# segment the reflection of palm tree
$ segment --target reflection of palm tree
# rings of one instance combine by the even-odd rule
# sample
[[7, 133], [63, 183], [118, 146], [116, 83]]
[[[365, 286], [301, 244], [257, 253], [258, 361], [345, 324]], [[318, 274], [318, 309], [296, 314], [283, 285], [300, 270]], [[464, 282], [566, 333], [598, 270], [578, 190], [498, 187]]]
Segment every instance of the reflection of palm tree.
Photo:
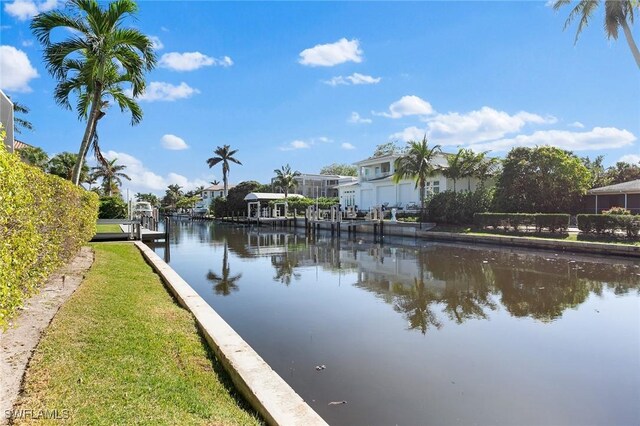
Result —
[[405, 287], [400, 284], [394, 284], [392, 289], [393, 293], [397, 295], [395, 307], [395, 310], [404, 314], [409, 322], [409, 329], [420, 329], [423, 335], [432, 326], [439, 330], [442, 325], [430, 308], [430, 304], [437, 301], [435, 295], [425, 287], [424, 280], [416, 277], [414, 280], [414, 285], [408, 288]]
[[231, 277], [228, 259], [228, 245], [225, 240], [224, 246], [224, 250], [222, 270], [222, 275], [219, 275], [209, 270], [206, 279], [217, 283], [214, 287], [215, 293], [219, 295], [227, 296], [231, 294], [231, 292], [238, 291], [238, 287], [236, 283], [241, 278], [242, 273]]
[[271, 258], [271, 262], [275, 269], [276, 275], [272, 278], [288, 286], [291, 284], [292, 278], [298, 280], [302, 275], [294, 270], [298, 265], [298, 260], [296, 256], [288, 254], [273, 256]]

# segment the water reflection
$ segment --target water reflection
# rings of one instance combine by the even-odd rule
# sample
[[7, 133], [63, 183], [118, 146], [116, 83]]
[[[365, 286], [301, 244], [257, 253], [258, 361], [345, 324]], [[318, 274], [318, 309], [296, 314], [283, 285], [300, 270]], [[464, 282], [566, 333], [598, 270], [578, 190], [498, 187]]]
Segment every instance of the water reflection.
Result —
[[315, 264], [329, 271], [355, 271], [357, 280], [351, 284], [376, 294], [405, 316], [410, 328], [424, 332], [442, 327], [441, 314], [458, 325], [473, 319], [487, 319], [488, 312], [497, 310], [500, 305], [514, 317], [529, 317], [544, 322], [549, 322], [561, 317], [565, 310], [576, 307], [585, 301], [591, 292], [600, 296], [604, 287], [612, 289], [617, 295], [640, 289], [640, 276], [632, 262], [619, 259], [614, 263], [582, 257], [537, 252], [500, 250], [483, 247], [449, 247], [441, 244], [424, 247], [396, 247], [327, 238], [308, 241], [304, 235], [273, 232], [235, 232], [231, 230], [218, 236], [239, 256], [246, 258], [268, 256], [274, 269], [274, 280], [289, 286], [301, 277], [299, 269]]
[[[621, 258], [585, 256], [550, 252], [387, 239], [383, 245], [364, 240], [333, 239], [321, 233], [313, 241], [304, 234], [203, 223], [182, 222], [171, 228], [171, 265], [330, 425], [384, 424], [577, 424], [640, 424], [636, 403], [640, 397], [640, 330], [638, 325], [640, 293], [640, 262]], [[348, 404], [329, 407], [328, 401], [347, 400]], [[320, 373], [313, 366], [323, 364], [328, 368]]]
[[214, 288], [215, 293], [219, 295], [226, 296], [230, 295], [231, 293], [239, 290], [237, 283], [242, 277], [242, 273], [232, 276], [229, 265], [228, 244], [226, 240], [224, 242], [224, 247], [221, 276], [210, 270], [209, 271], [206, 276], [207, 280], [211, 281], [215, 283]]

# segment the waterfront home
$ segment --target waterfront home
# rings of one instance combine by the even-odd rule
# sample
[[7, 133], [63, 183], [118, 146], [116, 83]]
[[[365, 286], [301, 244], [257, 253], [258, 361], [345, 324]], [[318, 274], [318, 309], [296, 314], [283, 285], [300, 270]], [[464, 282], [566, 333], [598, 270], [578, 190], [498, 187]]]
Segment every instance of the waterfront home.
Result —
[[[196, 203], [195, 207], [196, 211], [205, 209], [209, 209], [211, 203], [214, 199], [218, 197], [222, 197], [224, 193], [224, 187], [221, 183], [217, 185], [212, 185], [204, 189], [200, 196], [200, 200]], [[229, 183], [228, 190], [232, 189], [235, 185]]]
[[613, 207], [623, 207], [635, 214], [640, 214], [640, 179], [630, 181], [621, 183], [592, 189], [588, 191], [585, 200], [585, 208], [587, 212], [598, 214]]
[[[359, 210], [367, 210], [377, 206], [395, 207], [404, 208], [408, 205], [420, 206], [419, 188], [416, 188], [415, 180], [409, 179], [403, 179], [396, 183], [392, 180], [395, 172], [395, 161], [402, 154], [389, 154], [384, 156], [372, 157], [353, 163], [357, 166], [358, 172], [357, 181], [341, 184], [337, 187], [341, 204], [346, 207], [357, 206]], [[426, 181], [425, 195], [426, 199], [440, 192], [454, 189], [453, 179], [447, 179], [441, 172], [447, 168], [446, 154], [438, 154], [433, 161], [434, 168], [439, 171]], [[472, 177], [457, 180], [455, 191], [475, 190], [479, 183], [477, 178]]]
[[[352, 176], [330, 175], [303, 173], [294, 178], [297, 183], [296, 188], [291, 190], [291, 194], [298, 194], [308, 198], [331, 197], [339, 197], [337, 186], [357, 182], [357, 178]], [[271, 183], [277, 191], [275, 184], [276, 178], [272, 178]]]

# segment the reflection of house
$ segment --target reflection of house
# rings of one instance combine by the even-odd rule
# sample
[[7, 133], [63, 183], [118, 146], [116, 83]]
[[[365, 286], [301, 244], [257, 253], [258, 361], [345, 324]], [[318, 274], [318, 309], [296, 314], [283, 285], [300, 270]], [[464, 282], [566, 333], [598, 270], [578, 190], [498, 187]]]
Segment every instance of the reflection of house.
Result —
[[[358, 181], [356, 177], [335, 175], [309, 174], [305, 173], [296, 177], [297, 185], [292, 193], [300, 194], [308, 198], [329, 197], [338, 197], [338, 191], [336, 187], [340, 185]], [[274, 184], [276, 178], [272, 178], [272, 184]]]
[[[198, 202], [195, 207], [197, 209], [208, 209], [211, 203], [215, 198], [224, 196], [224, 186], [220, 184], [218, 185], [212, 185], [204, 189], [201, 195], [201, 199]], [[232, 189], [236, 185], [228, 185], [228, 190]]]
[[[395, 171], [394, 163], [401, 155], [396, 153], [382, 156], [370, 158], [354, 163], [358, 168], [358, 181], [339, 185], [340, 203], [344, 206], [357, 206], [362, 210], [368, 210], [373, 207], [382, 205], [404, 207], [410, 203], [420, 204], [419, 190], [416, 186], [415, 181], [411, 179], [404, 179], [397, 183], [392, 182], [392, 177]], [[453, 189], [453, 181], [444, 177], [441, 173], [437, 173], [426, 182], [426, 198], [448, 189]], [[457, 181], [456, 191], [474, 190], [479, 182], [476, 178], [467, 178]], [[437, 169], [443, 169], [447, 167], [447, 162], [445, 154], [440, 154], [433, 160], [433, 166]]]
[[585, 200], [585, 207], [587, 212], [594, 212], [597, 214], [612, 207], [623, 207], [634, 213], [640, 214], [640, 179], [631, 181], [592, 189], [588, 191]]

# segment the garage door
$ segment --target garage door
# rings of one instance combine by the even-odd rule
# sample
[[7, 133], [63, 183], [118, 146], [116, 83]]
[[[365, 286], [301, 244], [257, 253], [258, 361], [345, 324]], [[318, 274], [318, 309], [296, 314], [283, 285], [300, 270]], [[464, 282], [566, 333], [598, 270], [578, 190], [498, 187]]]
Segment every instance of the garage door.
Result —
[[419, 198], [418, 191], [414, 189], [415, 184], [411, 183], [404, 183], [399, 186], [399, 195], [400, 201], [404, 207], [408, 202], [419, 202]]
[[396, 204], [396, 189], [395, 185], [390, 185], [388, 186], [380, 186], [376, 188], [377, 196], [377, 200], [376, 205], [381, 205], [387, 203], [387, 205], [391, 206]]
[[362, 210], [368, 210], [372, 207], [373, 199], [373, 190], [369, 189], [365, 190], [361, 190], [361, 198], [360, 196], [361, 205], [357, 206]]

